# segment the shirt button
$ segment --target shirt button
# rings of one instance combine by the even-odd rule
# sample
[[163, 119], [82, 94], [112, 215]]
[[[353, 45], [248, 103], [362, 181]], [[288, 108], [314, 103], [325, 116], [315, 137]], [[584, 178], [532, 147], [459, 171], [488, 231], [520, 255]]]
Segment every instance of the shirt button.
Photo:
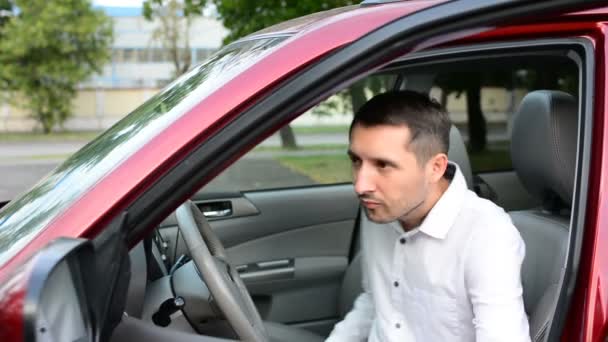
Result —
[[406, 239], [405, 238], [401, 238], [400, 241], [401, 244], [405, 244], [406, 243]]
[[397, 281], [395, 281], [394, 284], [395, 287], [398, 287], [399, 286], [399, 282]]
[[401, 325], [398, 323], [396, 323], [395, 326], [396, 329], [400, 329]]

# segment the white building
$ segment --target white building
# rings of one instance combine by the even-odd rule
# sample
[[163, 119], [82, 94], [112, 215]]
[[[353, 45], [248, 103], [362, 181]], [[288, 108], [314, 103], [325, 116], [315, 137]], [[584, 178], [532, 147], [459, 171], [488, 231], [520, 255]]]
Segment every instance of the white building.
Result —
[[[154, 22], [147, 21], [142, 15], [141, 8], [129, 7], [101, 7], [114, 21], [114, 39], [111, 62], [104, 67], [102, 75], [98, 75], [82, 86], [89, 87], [114, 88], [156, 88], [165, 84], [173, 78], [173, 66], [165, 49], [161, 48], [161, 44], [153, 38], [153, 32], [158, 24]], [[192, 58], [192, 65], [203, 60], [222, 45], [222, 41], [228, 32], [223, 26], [219, 20], [207, 17], [197, 17], [192, 22], [189, 34], [189, 41]]]

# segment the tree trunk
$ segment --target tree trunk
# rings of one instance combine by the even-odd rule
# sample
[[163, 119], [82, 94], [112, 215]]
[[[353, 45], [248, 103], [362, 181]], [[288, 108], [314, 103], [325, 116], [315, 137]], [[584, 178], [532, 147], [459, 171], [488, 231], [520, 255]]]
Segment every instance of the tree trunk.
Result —
[[289, 149], [297, 149], [297, 145], [294, 133], [290, 125], [287, 125], [280, 129], [281, 146], [284, 148]]
[[38, 121], [41, 125], [43, 133], [47, 134], [51, 133], [54, 123], [52, 119], [52, 113], [47, 113], [42, 109], [38, 109], [37, 112], [36, 116], [38, 120]]
[[467, 100], [468, 122], [469, 148], [471, 152], [478, 152], [483, 150], [486, 148], [487, 140], [487, 132], [486, 121], [481, 108], [481, 89], [480, 74], [472, 74], [470, 80], [467, 84], [466, 94]]
[[51, 124], [46, 120], [42, 120], [42, 129], [44, 134], [50, 134], [52, 130], [52, 124]]
[[350, 87], [349, 92], [351, 98], [351, 102], [353, 113], [354, 115], [359, 109], [367, 100], [365, 93], [365, 85], [363, 82], [359, 82]]

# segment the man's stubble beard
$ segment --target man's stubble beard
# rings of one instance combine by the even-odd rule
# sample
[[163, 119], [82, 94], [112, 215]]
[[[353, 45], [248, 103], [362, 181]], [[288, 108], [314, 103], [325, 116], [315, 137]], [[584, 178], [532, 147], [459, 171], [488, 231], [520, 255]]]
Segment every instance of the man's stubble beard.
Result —
[[370, 216], [369, 212], [371, 210], [363, 206], [365, 213], [369, 221], [379, 224], [384, 224], [392, 222], [398, 220], [402, 218], [406, 218], [409, 215], [414, 211], [424, 204], [425, 200], [424, 199], [419, 202], [419, 203], [412, 207], [403, 214], [395, 217], [390, 217], [386, 219], [383, 219], [375, 220], [371, 217]]

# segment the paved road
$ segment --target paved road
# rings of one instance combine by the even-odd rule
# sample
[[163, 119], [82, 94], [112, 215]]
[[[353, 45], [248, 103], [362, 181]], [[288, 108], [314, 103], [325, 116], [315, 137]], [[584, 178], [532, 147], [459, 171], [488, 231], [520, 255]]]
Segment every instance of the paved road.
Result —
[[[56, 166], [68, 155], [72, 154], [85, 145], [87, 141], [67, 142], [4, 142], [0, 144], [0, 201], [13, 198], [18, 194], [28, 189]], [[238, 185], [243, 189], [250, 189], [276, 186], [286, 184], [285, 177], [291, 177], [291, 182], [295, 185], [311, 184], [312, 180], [288, 170], [272, 160], [273, 152], [262, 152], [253, 156], [247, 155], [248, 162], [239, 162], [236, 167], [214, 181], [209, 187], [217, 189], [233, 185], [238, 181]], [[343, 134], [314, 134], [298, 136], [298, 144], [305, 146], [317, 144], [347, 144], [347, 136]], [[280, 139], [277, 134], [264, 141], [261, 146], [280, 147]], [[306, 151], [297, 151], [290, 154], [306, 154]], [[260, 159], [265, 159], [264, 163], [268, 164], [261, 167]], [[263, 172], [264, 168], [272, 172]], [[320, 153], [336, 153], [324, 151]]]
[[[4, 142], [0, 144], [0, 163], [5, 162], [9, 159], [14, 163], [18, 163], [18, 159], [31, 159], [32, 156], [38, 159], [45, 156], [59, 156], [72, 154], [86, 144], [85, 140], [81, 142], [11, 142], [10, 143]], [[348, 137], [346, 133], [328, 133], [326, 134], [308, 134], [296, 136], [297, 143], [301, 146], [308, 146], [322, 144], [330, 144], [334, 145], [343, 144], [348, 144]], [[491, 130], [488, 134], [488, 141], [503, 141], [507, 139], [505, 135], [504, 131], [495, 131]], [[260, 146], [275, 147], [280, 146], [281, 142], [279, 136], [275, 134], [264, 141]], [[462, 135], [466, 138], [466, 132]]]
[[[38, 142], [4, 142], [0, 143], [0, 163], [9, 161], [13, 163], [19, 163], [19, 159], [32, 159], [31, 157], [39, 159], [45, 156], [62, 156], [71, 154], [75, 152], [85, 145], [87, 141], [61, 142]], [[307, 146], [319, 144], [348, 144], [348, 137], [344, 134], [313, 134], [309, 135], [302, 135], [297, 137], [297, 143], [302, 146]], [[264, 141], [260, 146], [275, 147], [280, 146], [280, 139], [277, 135], [273, 135]]]
[[[211, 192], [224, 191], [251, 190], [278, 187], [283, 187], [287, 184], [298, 186], [314, 184], [313, 180], [303, 175], [284, 167], [272, 158], [272, 153], [265, 152], [253, 155], [248, 155], [234, 164], [206, 186], [205, 190]], [[9, 200], [30, 188], [58, 165], [62, 160], [46, 160], [42, 161], [20, 160], [19, 163], [0, 162], [0, 201]], [[307, 151], [289, 153], [295, 155], [307, 154]], [[318, 153], [336, 153], [329, 151], [321, 151]]]
[[[42, 177], [51, 170], [68, 155], [76, 151], [87, 143], [83, 141], [79, 142], [4, 142], [0, 144], [0, 201], [12, 198], [32, 186]], [[277, 152], [259, 152], [247, 155], [248, 162], [239, 162], [242, 167], [235, 167], [228, 176], [221, 177], [213, 183], [222, 188], [233, 184], [238, 180], [243, 183], [238, 185], [242, 188], [260, 188], [268, 186], [285, 184], [284, 177], [293, 177], [292, 181], [302, 185], [311, 183], [311, 180], [304, 177], [289, 170], [272, 160], [272, 156], [277, 156]], [[348, 144], [348, 138], [346, 134], [337, 134], [309, 134], [296, 136], [299, 146], [307, 146], [321, 144]], [[274, 134], [260, 145], [265, 146], [280, 146], [280, 138]], [[323, 153], [334, 154], [338, 151], [296, 151], [285, 153], [302, 155], [312, 153], [316, 154]], [[504, 135], [497, 132], [489, 132], [487, 140], [492, 141], [504, 139]], [[275, 163], [271, 166], [267, 165], [261, 168], [259, 159], [265, 159], [264, 163]], [[278, 176], [262, 170], [273, 167]], [[237, 171], [249, 169], [259, 171]]]
[[86, 141], [78, 142], [80, 141], [72, 142], [45, 142], [38, 141], [34, 142], [4, 142], [0, 143], [0, 162], [6, 162], [7, 159], [20, 159], [28, 157], [32, 157], [39, 158], [45, 156], [62, 156], [71, 154], [75, 152], [85, 145]]
[[10, 164], [4, 163], [0, 163], [0, 201], [8, 200], [13, 198], [31, 187], [46, 174], [52, 170], [57, 165], [57, 161], [49, 161], [37, 162], [33, 161], [30, 163]]

